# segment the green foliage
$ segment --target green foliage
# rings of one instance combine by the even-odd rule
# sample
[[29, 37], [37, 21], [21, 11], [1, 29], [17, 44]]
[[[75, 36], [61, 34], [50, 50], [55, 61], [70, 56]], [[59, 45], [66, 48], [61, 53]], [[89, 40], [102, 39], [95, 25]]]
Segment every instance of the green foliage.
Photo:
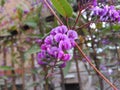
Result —
[[1, 6], [5, 6], [4, 5], [6, 1], [7, 0], [1, 0], [0, 3]]
[[6, 71], [9, 70], [13, 70], [13, 67], [7, 66], [0, 66], [0, 70]]
[[53, 4], [53, 5], [55, 8], [62, 16], [67, 17], [71, 17], [73, 14], [73, 10], [69, 3], [68, 4], [67, 0], [51, 0]]
[[70, 69], [71, 65], [71, 61], [67, 62], [67, 64], [65, 68], [63, 68], [63, 73], [65, 77], [68, 73]]

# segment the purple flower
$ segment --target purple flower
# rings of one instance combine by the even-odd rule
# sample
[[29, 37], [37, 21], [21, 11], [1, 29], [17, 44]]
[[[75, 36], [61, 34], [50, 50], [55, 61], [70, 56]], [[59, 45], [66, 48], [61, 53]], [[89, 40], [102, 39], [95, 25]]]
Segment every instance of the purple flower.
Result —
[[59, 26], [55, 28], [56, 31], [54, 32], [59, 33], [65, 34], [68, 30], [66, 26], [64, 25], [60, 26]]
[[99, 18], [100, 16], [100, 20], [103, 21], [109, 21], [107, 20], [115, 22], [117, 22], [115, 21], [120, 22], [120, 11], [115, 9], [116, 8], [112, 5], [110, 6], [105, 6], [101, 8], [97, 6], [93, 8], [92, 7], [93, 14], [98, 16]]
[[97, 6], [93, 8], [92, 9], [94, 15], [99, 15], [101, 13], [102, 9]]
[[56, 42], [60, 42], [61, 40], [65, 40], [69, 38], [64, 34], [59, 33], [55, 35], [54, 38]]
[[59, 46], [60, 49], [63, 50], [68, 50], [72, 48], [70, 41], [71, 40], [66, 40], [64, 41], [60, 41]]
[[64, 55], [64, 53], [61, 49], [58, 53], [58, 59], [62, 59]]
[[107, 39], [103, 39], [102, 42], [103, 45], [106, 45], [110, 43], [111, 42]]
[[54, 36], [55, 35], [59, 33], [64, 34], [68, 31], [67, 27], [64, 25], [60, 26], [59, 26], [55, 28], [53, 28], [51, 32], [49, 33]]
[[97, 6], [97, 0], [93, 0], [92, 4], [93, 2], [93, 6]]
[[47, 51], [49, 54], [56, 58], [57, 58], [59, 50], [59, 48], [58, 48], [54, 46], [55, 47], [48, 48]]
[[107, 69], [107, 67], [105, 65], [101, 64], [100, 67], [101, 70], [106, 71]]
[[56, 35], [56, 31], [55, 33], [56, 29], [54, 28], [53, 28], [50, 33], [50, 35], [54, 35], [52, 36]]
[[29, 10], [24, 10], [24, 14], [28, 14], [29, 12]]
[[40, 59], [37, 60], [37, 61], [39, 65], [45, 65], [46, 63]]
[[66, 61], [70, 60], [70, 54], [64, 54], [64, 56], [62, 60], [66, 62]]
[[42, 44], [41, 47], [42, 50], [48, 50], [46, 49], [51, 48], [51, 45], [46, 44]]
[[44, 51], [42, 51], [38, 53], [37, 56], [37, 60], [38, 64], [42, 65], [46, 63], [42, 60], [45, 58], [46, 58], [46, 52]]
[[66, 67], [66, 62], [64, 62], [59, 66], [62, 68]]
[[53, 36], [51, 35], [49, 36], [47, 36], [44, 41], [46, 44], [53, 44]]
[[37, 56], [38, 59], [42, 59], [46, 57], [46, 52], [44, 51], [42, 51], [38, 53]]
[[74, 40], [70, 40], [72, 46], [75, 47], [75, 41]]
[[77, 32], [73, 30], [69, 30], [67, 33], [68, 38], [69, 38], [74, 40], [78, 38], [78, 36]]
[[[71, 55], [67, 53], [67, 49], [68, 50], [74, 47], [75, 45], [75, 39], [79, 38], [78, 37], [77, 33], [73, 30], [68, 30], [68, 28], [64, 25], [63, 25], [52, 29], [49, 36], [47, 36], [44, 40], [44, 42], [41, 42], [40, 40], [40, 43], [44, 43], [39, 45], [42, 45], [40, 46], [41, 48], [41, 52], [38, 53], [37, 58], [38, 64], [43, 65], [48, 65], [49, 63], [49, 66], [55, 66], [53, 65], [57, 63], [54, 61], [58, 60], [59, 62], [61, 59], [62, 65], [61, 63], [61, 67], [65, 67], [66, 66], [66, 62], [70, 60], [71, 56]], [[39, 43], [39, 40], [37, 42]], [[53, 59], [57, 59], [55, 60]]]

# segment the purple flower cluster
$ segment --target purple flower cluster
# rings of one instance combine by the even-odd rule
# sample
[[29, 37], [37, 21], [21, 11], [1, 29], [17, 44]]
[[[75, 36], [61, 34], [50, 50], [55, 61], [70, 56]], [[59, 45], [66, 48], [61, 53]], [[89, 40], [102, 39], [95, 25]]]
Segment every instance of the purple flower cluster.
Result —
[[37, 55], [37, 58], [38, 64], [43, 65], [47, 65], [54, 66], [56, 63], [61, 62], [60, 66], [63, 67], [65, 67], [66, 63], [66, 62], [70, 60], [71, 56], [67, 51], [71, 49], [75, 46], [75, 39], [79, 38], [78, 37], [78, 33], [77, 35], [76, 31], [72, 30], [68, 30], [68, 28], [64, 25], [63, 25], [52, 29], [50, 33], [50, 35], [49, 35], [45, 38], [43, 42], [40, 46], [41, 50]]
[[120, 23], [120, 10], [116, 10], [116, 8], [115, 7], [111, 5], [112, 6], [108, 6], [100, 7], [96, 6], [92, 8], [93, 14], [98, 16], [98, 18], [99, 16], [101, 21], [105, 21], [118, 22]]

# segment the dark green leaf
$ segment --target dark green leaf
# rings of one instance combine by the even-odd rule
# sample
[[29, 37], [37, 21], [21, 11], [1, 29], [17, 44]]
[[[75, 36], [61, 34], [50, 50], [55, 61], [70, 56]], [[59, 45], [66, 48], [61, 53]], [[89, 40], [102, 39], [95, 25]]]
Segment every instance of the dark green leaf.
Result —
[[69, 3], [68, 4], [67, 0], [51, 0], [52, 3], [55, 8], [62, 16], [67, 17], [71, 17], [73, 13], [73, 10]]
[[1, 0], [0, 3], [1, 6], [5, 6], [4, 5], [6, 1], [7, 0]]

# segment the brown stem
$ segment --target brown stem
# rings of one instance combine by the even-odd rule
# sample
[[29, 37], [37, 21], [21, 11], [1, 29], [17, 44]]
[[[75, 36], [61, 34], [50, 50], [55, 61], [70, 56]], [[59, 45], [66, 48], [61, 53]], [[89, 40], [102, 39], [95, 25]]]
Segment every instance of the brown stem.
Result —
[[[25, 74], [24, 62], [23, 51], [21, 51], [21, 47], [17, 46], [17, 49], [20, 55], [21, 61], [21, 65], [22, 73], [21, 78], [22, 76], [22, 90], [24, 90], [25, 86], [25, 81], [24, 72]], [[21, 36], [21, 32], [20, 31], [18, 37], [20, 44], [22, 44]]]
[[77, 17], [78, 18], [76, 18], [74, 26], [73, 25], [72, 29], [75, 29], [75, 27], [78, 22], [79, 18], [81, 14], [81, 10], [80, 9]]
[[47, 74], [48, 76], [48, 68], [46, 66], [42, 69], [45, 71], [45, 90], [49, 90], [49, 84]]
[[[87, 57], [83, 52], [81, 48], [79, 47], [77, 43], [76, 44], [75, 42], [76, 46], [82, 55], [88, 62], [99, 75], [109, 84], [111, 84], [109, 85], [115, 89], [113, 90], [118, 90], [105, 76], [95, 67]], [[62, 25], [63, 25], [62, 21], [61, 21], [54, 11], [47, 2], [46, 0], [44, 0], [44, 1], [50, 10], [60, 23]]]
[[[12, 84], [14, 85], [12, 86], [12, 90], [18, 90], [16, 89], [16, 85], [15, 82], [16, 82], [16, 78], [15, 78], [15, 71], [14, 70], [12, 70], [12, 75], [14, 76], [12, 77]], [[13, 44], [11, 44], [11, 57], [13, 57], [14, 54], [14, 47], [13, 47]], [[13, 58], [12, 59], [11, 61], [12, 62], [12, 67], [14, 68], [15, 67]], [[13, 38], [12, 38], [12, 41], [13, 41]], [[13, 42], [12, 43], [13, 43]]]
[[79, 47], [77, 43], [76, 44], [75, 42], [76, 46], [81, 54], [87, 61], [96, 72], [109, 84], [114, 90], [118, 90], [116, 86], [115, 86], [102, 74], [92, 63], [84, 53], [80, 47]]
[[[32, 69], [34, 69], [34, 54], [31, 55], [32, 65]], [[32, 74], [33, 81], [37, 81], [36, 80], [35, 74]], [[34, 90], [37, 90], [37, 88], [38, 87], [34, 86]]]
[[[6, 66], [6, 49], [4, 44], [3, 47], [3, 56], [4, 62], [4, 66]], [[7, 80], [5, 78], [4, 82], [5, 88], [4, 90], [8, 90], [7, 85]], [[6, 75], [6, 71], [4, 71], [4, 75]]]
[[118, 69], [120, 65], [120, 59], [119, 52], [117, 48], [117, 46], [119, 45], [115, 44], [117, 56], [118, 60], [117, 58], [118, 62]]
[[62, 90], [65, 90], [65, 85], [64, 76], [62, 68], [60, 68], [61, 80], [61, 84]]
[[63, 23], [60, 19], [56, 14], [49, 4], [46, 0], [44, 0], [45, 3], [53, 14], [57, 19], [59, 21], [60, 25], [63, 25]]
[[[77, 58], [76, 57], [74, 58], [75, 60], [76, 66], [78, 79], [79, 86], [79, 90], [84, 90], [82, 88], [82, 84], [80, 74], [79, 66]], [[74, 53], [75, 54], [74, 57], [76, 54], [76, 50], [75, 48]]]
[[[95, 42], [93, 41], [95, 41], [92, 35], [92, 33], [90, 29], [90, 27], [88, 27], [88, 31], [90, 35], [92, 42], [92, 47], [94, 55], [93, 56], [94, 59], [93, 59], [95, 63], [97, 69], [99, 70], [99, 65], [100, 63], [96, 56], [97, 56], [97, 54], [94, 46], [95, 44]], [[103, 81], [100, 77], [98, 73], [96, 72], [97, 75], [99, 80], [100, 88], [102, 90], [103, 90]]]

